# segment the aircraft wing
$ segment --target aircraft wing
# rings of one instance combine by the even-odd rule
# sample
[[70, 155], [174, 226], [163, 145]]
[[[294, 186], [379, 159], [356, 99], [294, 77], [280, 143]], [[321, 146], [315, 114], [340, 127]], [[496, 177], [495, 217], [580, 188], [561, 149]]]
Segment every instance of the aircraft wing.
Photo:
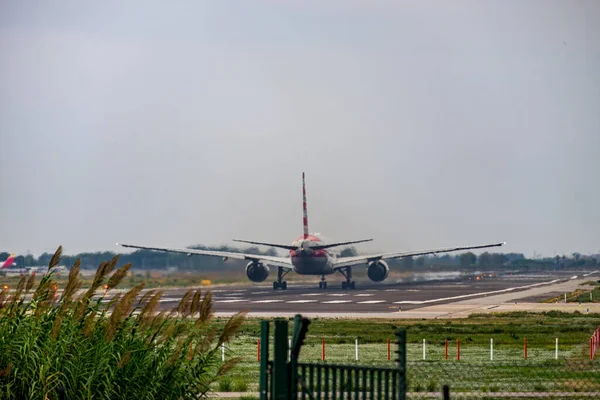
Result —
[[386, 253], [337, 258], [333, 266], [334, 270], [358, 264], [371, 262], [372, 261], [401, 258], [425, 255], [451, 252], [456, 251], [478, 249], [503, 246], [506, 242], [473, 246], [455, 247], [414, 251], [406, 252]]
[[206, 250], [179, 248], [170, 248], [156, 247], [133, 245], [117, 243], [118, 246], [140, 249], [151, 250], [184, 254], [189, 255], [198, 255], [220, 257], [261, 262], [265, 264], [280, 267], [287, 269], [292, 269], [290, 258], [269, 256], [231, 252]]

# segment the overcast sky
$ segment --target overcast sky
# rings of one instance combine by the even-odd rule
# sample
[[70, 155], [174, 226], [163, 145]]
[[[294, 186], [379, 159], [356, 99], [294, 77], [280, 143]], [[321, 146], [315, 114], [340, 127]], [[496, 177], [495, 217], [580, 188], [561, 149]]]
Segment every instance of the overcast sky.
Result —
[[374, 238], [373, 244], [359, 246], [362, 250], [395, 251], [506, 241], [505, 251], [545, 255], [600, 252], [600, 1], [524, 1], [321, 1], [0, 1], [0, 250], [39, 255], [62, 244], [67, 254], [101, 250], [122, 251], [114, 242], [175, 246], [225, 244], [233, 238], [288, 243], [302, 233], [301, 172], [306, 171], [309, 229], [333, 240]]

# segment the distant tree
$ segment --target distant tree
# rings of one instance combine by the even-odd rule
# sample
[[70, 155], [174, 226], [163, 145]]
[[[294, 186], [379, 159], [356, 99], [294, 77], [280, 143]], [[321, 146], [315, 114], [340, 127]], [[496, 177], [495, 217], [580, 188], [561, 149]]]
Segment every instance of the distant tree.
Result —
[[354, 247], [346, 247], [348, 248], [344, 248], [340, 253], [340, 257], [348, 257], [357, 256], [358, 254], [358, 253]]
[[460, 255], [460, 265], [464, 267], [475, 265], [477, 258], [474, 253], [470, 252], [467, 252]]
[[272, 247], [270, 247], [265, 253], [265, 255], [270, 256], [277, 256], [278, 254], [276, 249]]
[[418, 268], [423, 268], [425, 265], [425, 257], [421, 256], [416, 259], [415, 263]]
[[495, 253], [491, 255], [491, 264], [496, 266], [500, 266], [506, 264], [504, 263], [508, 262], [508, 258], [505, 254], [499, 253]]
[[491, 253], [485, 252], [479, 256], [478, 261], [479, 266], [490, 266], [492, 263], [492, 258], [490, 254]]
[[405, 257], [401, 260], [403, 260], [403, 268], [406, 269], [412, 269], [414, 264], [414, 261], [412, 256], [408, 256], [410, 257]]

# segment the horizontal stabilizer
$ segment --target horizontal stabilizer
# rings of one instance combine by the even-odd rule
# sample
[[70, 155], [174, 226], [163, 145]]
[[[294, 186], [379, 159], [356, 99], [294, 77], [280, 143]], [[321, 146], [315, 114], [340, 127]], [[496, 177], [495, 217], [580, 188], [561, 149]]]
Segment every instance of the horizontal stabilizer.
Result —
[[234, 242], [238, 242], [250, 244], [261, 245], [284, 249], [289, 250], [294, 250], [298, 247], [290, 245], [275, 244], [260, 242], [233, 239]]
[[340, 242], [328, 244], [313, 246], [311, 246], [312, 249], [317, 250], [326, 249], [334, 247], [352, 244], [354, 244], [372, 241], [374, 239], [364, 239], [362, 240], [353, 241], [345, 242]]

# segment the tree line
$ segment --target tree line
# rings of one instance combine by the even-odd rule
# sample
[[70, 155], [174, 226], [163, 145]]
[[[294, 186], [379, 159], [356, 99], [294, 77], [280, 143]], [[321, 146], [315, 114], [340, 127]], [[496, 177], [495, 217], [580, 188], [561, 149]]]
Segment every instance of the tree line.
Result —
[[[454, 268], [459, 267], [463, 269], [501, 267], [539, 268], [597, 267], [599, 255], [585, 256], [579, 253], [574, 253], [569, 256], [560, 256], [537, 259], [528, 259], [521, 253], [493, 253], [485, 252], [477, 256], [472, 251], [456, 254], [446, 254], [438, 256], [430, 256], [410, 257], [388, 261], [389, 267], [398, 267], [409, 270], [416, 270], [428, 268]], [[198, 270], [207, 271], [214, 271], [243, 268], [246, 262], [241, 260], [230, 260], [225, 261], [218, 257], [198, 256], [189, 257], [185, 254], [171, 253], [147, 250], [138, 250], [131, 253], [120, 253], [120, 263], [133, 263], [133, 268], [143, 270], [173, 268], [190, 271]], [[101, 262], [110, 260], [117, 253], [108, 251], [102, 252], [91, 252], [62, 256], [62, 264], [69, 268], [79, 257], [82, 269], [95, 269]], [[199, 245], [189, 247], [193, 249], [211, 250], [231, 252], [242, 252], [251, 254], [275, 256], [280, 255], [276, 249], [270, 248], [263, 250], [257, 247], [240, 248], [229, 246], [208, 247]], [[44, 253], [36, 257], [31, 254], [17, 256], [15, 260], [17, 267], [31, 266], [47, 266], [52, 256], [50, 253]], [[341, 257], [361, 255], [353, 246], [341, 250], [336, 254]], [[6, 252], [0, 252], [0, 260], [5, 260], [10, 254]]]

